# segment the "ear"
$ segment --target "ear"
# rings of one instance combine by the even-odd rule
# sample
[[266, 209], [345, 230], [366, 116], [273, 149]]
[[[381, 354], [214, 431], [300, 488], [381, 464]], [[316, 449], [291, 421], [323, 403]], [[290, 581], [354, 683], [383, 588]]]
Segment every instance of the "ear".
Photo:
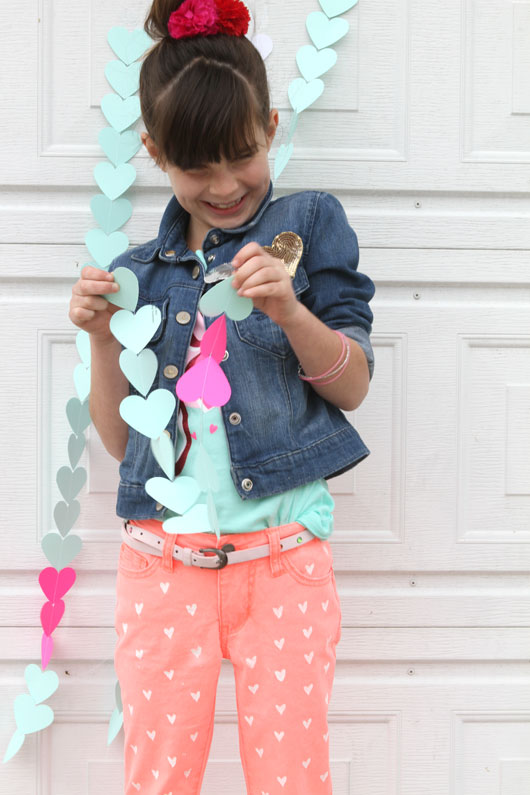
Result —
[[279, 114], [277, 109], [273, 108], [270, 112], [269, 119], [269, 125], [267, 133], [267, 137], [268, 149], [270, 150], [279, 122]]
[[[139, 135], [141, 136], [142, 143], [146, 148], [150, 156], [156, 163], [159, 152], [158, 148], [153, 140], [147, 132], [143, 132]], [[164, 171], [166, 170], [164, 165], [162, 162], [159, 167]]]

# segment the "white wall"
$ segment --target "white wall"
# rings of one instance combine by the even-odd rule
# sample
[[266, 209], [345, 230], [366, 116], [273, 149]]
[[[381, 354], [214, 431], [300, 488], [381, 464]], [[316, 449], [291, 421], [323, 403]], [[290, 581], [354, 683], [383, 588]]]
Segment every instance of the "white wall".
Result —
[[[325, 77], [324, 96], [300, 117], [294, 155], [277, 184], [277, 193], [312, 188], [332, 191], [341, 199], [360, 241], [360, 268], [375, 280], [375, 372], [368, 398], [351, 417], [373, 454], [356, 468], [330, 483], [337, 503], [336, 530], [332, 539], [344, 623], [330, 713], [334, 790], [339, 795], [522, 795], [530, 790], [529, 582], [530, 500], [530, 220], [528, 188], [530, 173], [530, 3], [495, 0], [363, 0], [346, 14], [351, 32], [337, 45], [338, 63]], [[67, 318], [71, 286], [89, 256], [82, 240], [94, 223], [88, 202], [98, 191], [91, 169], [105, 157], [96, 140], [105, 121], [98, 104], [109, 88], [102, 69], [113, 56], [105, 37], [112, 25], [141, 26], [148, 4], [142, 0], [108, 3], [101, 0], [5, 0], [0, 7], [2, 96], [0, 166], [0, 295], [2, 430], [0, 486], [4, 521], [0, 539], [1, 756], [14, 729], [12, 701], [25, 688], [22, 676], [27, 662], [39, 662], [41, 593], [36, 578], [46, 564], [39, 539], [54, 526], [52, 510], [59, 497], [54, 475], [67, 461], [66, 401], [74, 396], [75, 330]], [[120, 523], [114, 514], [118, 467], [90, 428], [81, 516], [75, 528], [85, 543], [74, 563], [79, 578], [67, 598], [50, 665], [60, 676], [60, 688], [50, 700], [57, 718], [47, 731], [28, 737], [20, 753], [0, 770], [1, 795], [80, 795], [121, 791], [121, 736], [107, 749], [107, 722], [113, 706], [114, 590]], [[293, 56], [308, 41], [304, 21], [317, 2], [256, 2], [256, 29], [273, 37], [275, 48], [267, 62], [285, 139], [289, 124], [287, 84], [299, 74]], [[245, 793], [237, 747], [237, 723], [231, 663], [223, 661], [216, 724], [203, 792]], [[138, 178], [129, 193], [135, 210], [124, 230], [133, 246], [154, 236], [170, 193], [165, 178], [141, 152], [133, 160]]]

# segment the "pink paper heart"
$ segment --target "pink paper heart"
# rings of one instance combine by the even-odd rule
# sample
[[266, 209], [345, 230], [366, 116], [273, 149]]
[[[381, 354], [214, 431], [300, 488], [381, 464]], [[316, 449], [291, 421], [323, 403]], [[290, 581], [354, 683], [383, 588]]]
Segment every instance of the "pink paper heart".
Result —
[[209, 428], [211, 434], [215, 433], [218, 428], [218, 426], [212, 423]]
[[40, 572], [39, 577], [39, 583], [46, 597], [52, 602], [56, 601], [65, 595], [75, 582], [76, 576], [75, 570], [70, 567], [65, 567], [59, 571], [53, 567], [47, 567]]
[[176, 384], [176, 392], [180, 400], [189, 403], [201, 398], [208, 407], [224, 405], [229, 399], [231, 395], [231, 389], [228, 381], [219, 364], [210, 356], [203, 358], [201, 353], [193, 366], [183, 374]]
[[41, 643], [41, 666], [44, 671], [51, 657], [53, 649], [53, 638], [45, 633], [43, 633]]
[[211, 356], [217, 363], [221, 362], [226, 350], [226, 316], [223, 314], [213, 322], [203, 334], [200, 344], [201, 357]]
[[59, 623], [64, 613], [65, 607], [64, 601], [58, 600], [53, 603], [49, 601], [44, 604], [41, 610], [40, 619], [45, 634], [50, 635]]

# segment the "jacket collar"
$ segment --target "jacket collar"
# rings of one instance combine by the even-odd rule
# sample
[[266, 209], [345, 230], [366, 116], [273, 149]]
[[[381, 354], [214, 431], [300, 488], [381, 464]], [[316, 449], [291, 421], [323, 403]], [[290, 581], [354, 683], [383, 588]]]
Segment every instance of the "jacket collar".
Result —
[[[159, 259], [163, 261], [172, 262], [179, 259], [189, 257], [189, 251], [186, 241], [186, 230], [190, 215], [180, 204], [173, 194], [166, 208], [162, 217], [156, 242], [156, 248], [160, 250]], [[216, 228], [225, 234], [241, 234], [255, 226], [259, 221], [272, 199], [273, 187], [272, 180], [270, 180], [267, 192], [255, 213], [249, 221], [240, 227], [228, 229]]]

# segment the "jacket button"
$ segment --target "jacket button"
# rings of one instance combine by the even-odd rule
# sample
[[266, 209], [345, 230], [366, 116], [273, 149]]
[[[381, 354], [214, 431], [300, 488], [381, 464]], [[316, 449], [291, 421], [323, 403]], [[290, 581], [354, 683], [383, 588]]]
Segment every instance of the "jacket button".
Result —
[[239, 413], [235, 412], [234, 412], [229, 415], [229, 421], [232, 425], [236, 425], [240, 424], [241, 420], [241, 417]]
[[165, 250], [165, 255], [168, 256], [173, 256], [175, 254], [175, 250], [167, 250], [166, 252]]
[[180, 324], [184, 325], [190, 322], [191, 318], [191, 316], [189, 312], [185, 311], [181, 311], [176, 314], [176, 321]]
[[167, 435], [170, 439], [171, 437], [171, 433], [168, 429], [164, 429], [163, 433]]
[[164, 376], [168, 379], [172, 379], [176, 377], [178, 374], [178, 369], [179, 368], [174, 365], [168, 365], [164, 368], [163, 372]]
[[253, 483], [251, 479], [247, 478], [245, 478], [242, 482], [241, 484], [243, 489], [248, 492], [249, 491], [253, 488]]
[[211, 238], [210, 238], [213, 244], [216, 245], [219, 243], [219, 236], [215, 233], [211, 235]]
[[156, 506], [156, 510], [159, 511], [164, 507], [161, 503], [157, 502], [155, 508]]
[[193, 268], [192, 273], [192, 277], [193, 279], [197, 279], [200, 273], [200, 267], [197, 263]]
[[221, 361], [226, 361], [228, 359], [229, 355], [229, 354], [228, 350], [225, 350], [224, 354]]
[[207, 256], [207, 262], [210, 263], [215, 259], [215, 255], [211, 254]]

